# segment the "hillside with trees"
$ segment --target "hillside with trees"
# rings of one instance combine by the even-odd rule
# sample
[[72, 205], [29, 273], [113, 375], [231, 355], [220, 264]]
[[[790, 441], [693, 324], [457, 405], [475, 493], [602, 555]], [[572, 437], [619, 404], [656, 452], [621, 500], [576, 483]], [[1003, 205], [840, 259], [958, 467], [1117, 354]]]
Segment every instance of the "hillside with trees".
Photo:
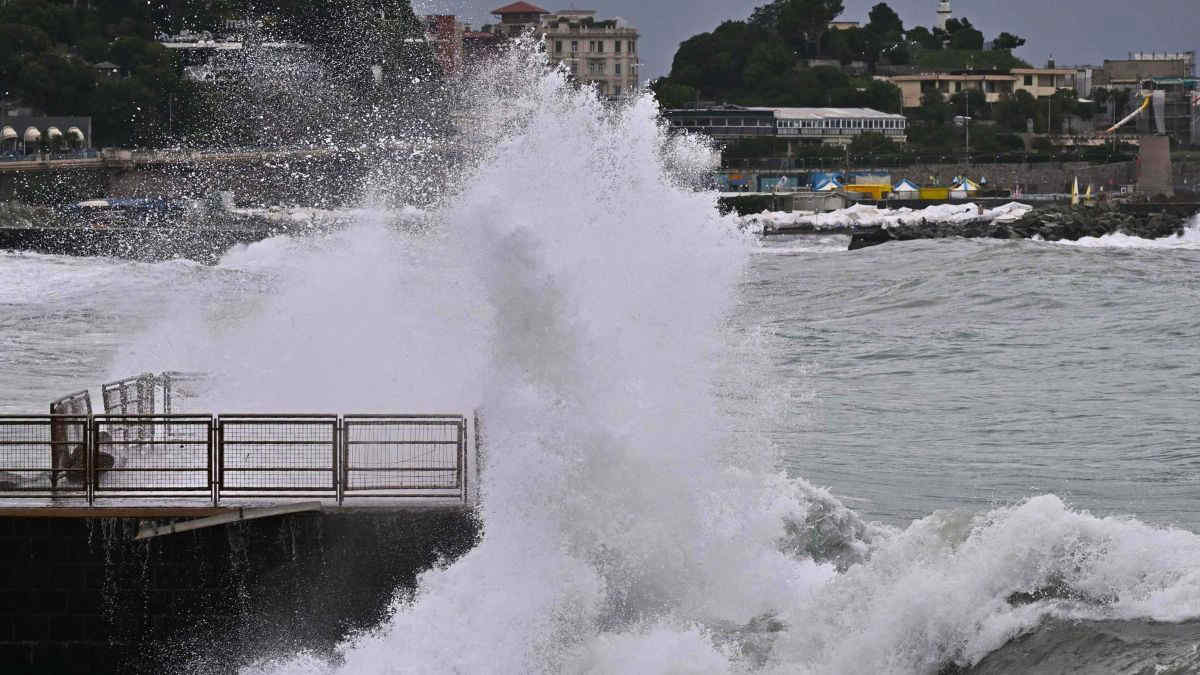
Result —
[[[1003, 72], [1028, 65], [1011, 52], [1025, 44], [1025, 39], [1004, 31], [990, 41], [966, 18], [950, 19], [945, 27], [905, 26], [896, 12], [884, 2], [873, 6], [864, 25], [835, 29], [830, 26], [844, 11], [842, 0], [777, 0], [756, 9], [746, 20], [724, 22], [711, 32], [696, 35], [680, 44], [669, 75], [651, 83], [663, 107], [685, 107], [702, 103], [728, 103], [752, 106], [839, 107], [868, 107], [887, 112], [904, 112], [909, 119], [909, 146], [902, 148], [883, 136], [865, 134], [849, 149], [855, 155], [880, 157], [910, 154], [952, 156], [966, 149], [966, 131], [954, 117], [971, 114], [971, 149], [974, 154], [998, 156], [1026, 150], [1017, 133], [1025, 131], [1031, 119], [1036, 131], [1064, 132], [1064, 120], [1073, 117], [1089, 121], [1103, 102], [1080, 102], [1075, 92], [1064, 90], [1045, 102], [1021, 90], [990, 105], [979, 91], [970, 90], [947, 97], [936, 90], [925, 95], [919, 108], [903, 110], [900, 89], [872, 76], [904, 69], [926, 72], [967, 70]], [[733, 143], [726, 151], [736, 157], [775, 156], [782, 154], [773, 141]], [[822, 155], [826, 149], [808, 148], [803, 151]]]
[[[334, 66], [325, 71], [343, 74], [349, 99], [372, 90], [349, 78], [369, 79], [369, 63], [411, 64], [419, 61], [424, 73], [433, 66], [425, 47], [410, 47], [403, 37], [424, 32], [408, 0], [353, 0], [346, 2], [296, 0], [256, 3], [245, 0], [166, 0], [154, 3], [137, 0], [12, 0], [0, 4], [0, 100], [30, 107], [43, 115], [92, 116], [95, 146], [156, 146], [211, 134], [215, 113], [240, 93], [221, 86], [185, 79], [178, 57], [159, 43], [160, 36], [186, 31], [219, 33], [228, 19], [252, 19], [259, 39], [304, 41], [314, 47], [315, 60]], [[115, 76], [95, 66], [107, 62], [117, 65]], [[355, 45], [353, 53], [347, 53], [346, 45]]]
[[[968, 19], [952, 19], [945, 28], [905, 27], [898, 14], [884, 2], [871, 8], [865, 25], [835, 30], [829, 25], [844, 12], [843, 0], [776, 0], [758, 8], [744, 21], [726, 21], [711, 32], [694, 36], [679, 45], [669, 76], [651, 83], [664, 107], [684, 106], [699, 100], [774, 106], [862, 106], [899, 113], [900, 93], [894, 86], [871, 78], [884, 66], [916, 65], [928, 70], [983, 69], [1003, 71], [1027, 65], [1012, 55], [1011, 50], [1024, 44], [1024, 39], [1003, 32], [989, 45]], [[821, 65], [821, 61], [838, 63], [841, 67]]]

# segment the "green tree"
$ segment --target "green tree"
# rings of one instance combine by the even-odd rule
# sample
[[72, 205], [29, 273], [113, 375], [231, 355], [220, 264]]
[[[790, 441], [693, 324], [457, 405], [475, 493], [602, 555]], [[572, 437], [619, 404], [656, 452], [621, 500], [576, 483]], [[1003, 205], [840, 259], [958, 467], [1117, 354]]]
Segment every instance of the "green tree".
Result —
[[747, 83], [772, 80], [781, 76], [785, 76], [796, 66], [796, 59], [785, 43], [777, 39], [773, 39], [761, 43], [755, 46], [747, 60], [743, 74], [743, 81]]
[[932, 51], [943, 49], [943, 42], [938, 38], [927, 28], [920, 26], [909, 29], [906, 33], [906, 39], [911, 43], [921, 49]]
[[949, 102], [954, 115], [966, 115], [968, 111], [972, 118], [986, 120], [991, 118], [991, 110], [984, 93], [977, 89], [966, 89], [951, 96]]
[[946, 24], [946, 31], [949, 36], [949, 48], [954, 49], [976, 51], [982, 50], [984, 45], [984, 37], [982, 33], [974, 28], [967, 18], [961, 19], [949, 19]]
[[776, 25], [776, 29], [794, 48], [814, 57], [821, 55], [822, 38], [828, 30], [828, 25], [844, 11], [842, 0], [776, 0], [781, 5]]
[[873, 65], [879, 62], [881, 58], [888, 54], [897, 55], [896, 50], [904, 41], [904, 26], [899, 16], [885, 3], [879, 3], [872, 8], [868, 15], [869, 20], [864, 29], [864, 43], [866, 60]]
[[848, 149], [851, 155], [890, 155], [899, 154], [900, 147], [889, 137], [879, 133], [870, 132], [861, 134], [852, 140]]
[[993, 41], [993, 48], [999, 50], [1012, 50], [1020, 47], [1026, 44], [1026, 40], [1015, 35], [1005, 32], [1001, 32], [999, 36]]
[[655, 94], [660, 106], [664, 109], [680, 108], [695, 103], [699, 96], [699, 92], [693, 87], [676, 83], [664, 77], [653, 80], [650, 84], [650, 88]]
[[940, 124], [948, 122], [953, 115], [953, 108], [947, 103], [943, 94], [937, 90], [931, 90], [923, 93], [921, 99], [921, 105], [913, 114], [914, 118], [918, 120]]
[[1023, 132], [1027, 131], [1027, 120], [1038, 119], [1037, 101], [1028, 91], [1019, 90], [1014, 93], [1002, 95], [1001, 99], [993, 106], [993, 117], [1000, 126], [1012, 131]]

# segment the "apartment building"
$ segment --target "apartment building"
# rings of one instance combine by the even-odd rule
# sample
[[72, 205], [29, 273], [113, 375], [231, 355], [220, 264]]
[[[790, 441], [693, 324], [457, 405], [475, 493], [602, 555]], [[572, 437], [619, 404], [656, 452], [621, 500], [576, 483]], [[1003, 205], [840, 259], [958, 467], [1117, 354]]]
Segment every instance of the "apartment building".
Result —
[[628, 96], [637, 90], [640, 73], [638, 51], [639, 31], [622, 18], [597, 19], [595, 10], [575, 9], [551, 12], [525, 2], [518, 2], [492, 11], [501, 20], [500, 29], [508, 35], [531, 31], [541, 36], [552, 64], [562, 64], [580, 82], [594, 83], [601, 95], [612, 97]]
[[[1049, 97], [1062, 90], [1079, 89], [1076, 84], [1077, 70], [1072, 68], [1057, 68], [1052, 65], [1045, 68], [1017, 68], [1005, 73], [991, 71], [973, 72], [940, 72], [893, 76], [885, 79], [901, 89], [905, 108], [920, 107], [923, 95], [936, 90], [946, 98], [965, 91], [974, 90], [982, 92], [988, 103], [996, 103], [1006, 95], [1011, 95], [1018, 91], [1025, 91], [1037, 98]], [[1088, 91], [1080, 91], [1081, 95], [1087, 95]]]
[[[1045, 68], [1016, 68], [1011, 70], [1011, 74], [1017, 78], [1013, 88], [1019, 91], [1026, 91], [1036, 98], [1046, 98], [1052, 96], [1060, 90], [1077, 89], [1075, 82], [1076, 70], [1049, 66]], [[1080, 94], [1085, 96], [1087, 91]]]
[[1014, 92], [1018, 78], [1010, 74], [996, 73], [990, 72], [969, 72], [955, 73], [941, 72], [894, 76], [886, 79], [901, 89], [904, 108], [916, 108], [921, 106], [922, 97], [927, 93], [937, 91], [947, 98], [964, 91], [973, 90], [981, 91], [989, 103], [998, 102], [1002, 96]]

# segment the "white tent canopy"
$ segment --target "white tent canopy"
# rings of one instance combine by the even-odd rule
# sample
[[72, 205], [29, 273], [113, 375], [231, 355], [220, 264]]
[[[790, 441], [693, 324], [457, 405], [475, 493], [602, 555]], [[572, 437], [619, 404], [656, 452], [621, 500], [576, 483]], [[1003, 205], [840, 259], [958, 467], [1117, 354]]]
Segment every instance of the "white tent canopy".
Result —
[[14, 128], [10, 126], [4, 126], [0, 131], [0, 141], [6, 141], [18, 139], [20, 137]]
[[54, 126], [50, 126], [47, 130], [47, 136], [49, 140], [53, 141], [57, 139], [60, 139], [63, 135], [60, 129]]
[[66, 135], [67, 133], [68, 138], [81, 144], [85, 142], [85, 138], [83, 132], [76, 126], [70, 126], [67, 130]]
[[42, 134], [36, 127], [31, 126], [25, 130], [23, 138], [26, 143], [35, 143], [41, 140]]

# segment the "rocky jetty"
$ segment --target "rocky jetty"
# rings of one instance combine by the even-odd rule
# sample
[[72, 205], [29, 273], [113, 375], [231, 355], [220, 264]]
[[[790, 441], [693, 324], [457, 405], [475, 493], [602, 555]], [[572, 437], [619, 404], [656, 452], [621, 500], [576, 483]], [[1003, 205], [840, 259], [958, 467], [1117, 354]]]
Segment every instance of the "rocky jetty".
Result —
[[1167, 208], [1156, 211], [1149, 209], [1126, 209], [1104, 206], [1088, 206], [1082, 207], [1053, 206], [1034, 209], [1017, 218], [1009, 219], [982, 218], [951, 221], [936, 221], [922, 220], [856, 228], [851, 233], [850, 251], [895, 241], [957, 237], [972, 238], [1021, 239], [1039, 238], [1046, 241], [1075, 240], [1118, 233], [1149, 239], [1154, 239], [1181, 234], [1194, 216], [1181, 209]]

